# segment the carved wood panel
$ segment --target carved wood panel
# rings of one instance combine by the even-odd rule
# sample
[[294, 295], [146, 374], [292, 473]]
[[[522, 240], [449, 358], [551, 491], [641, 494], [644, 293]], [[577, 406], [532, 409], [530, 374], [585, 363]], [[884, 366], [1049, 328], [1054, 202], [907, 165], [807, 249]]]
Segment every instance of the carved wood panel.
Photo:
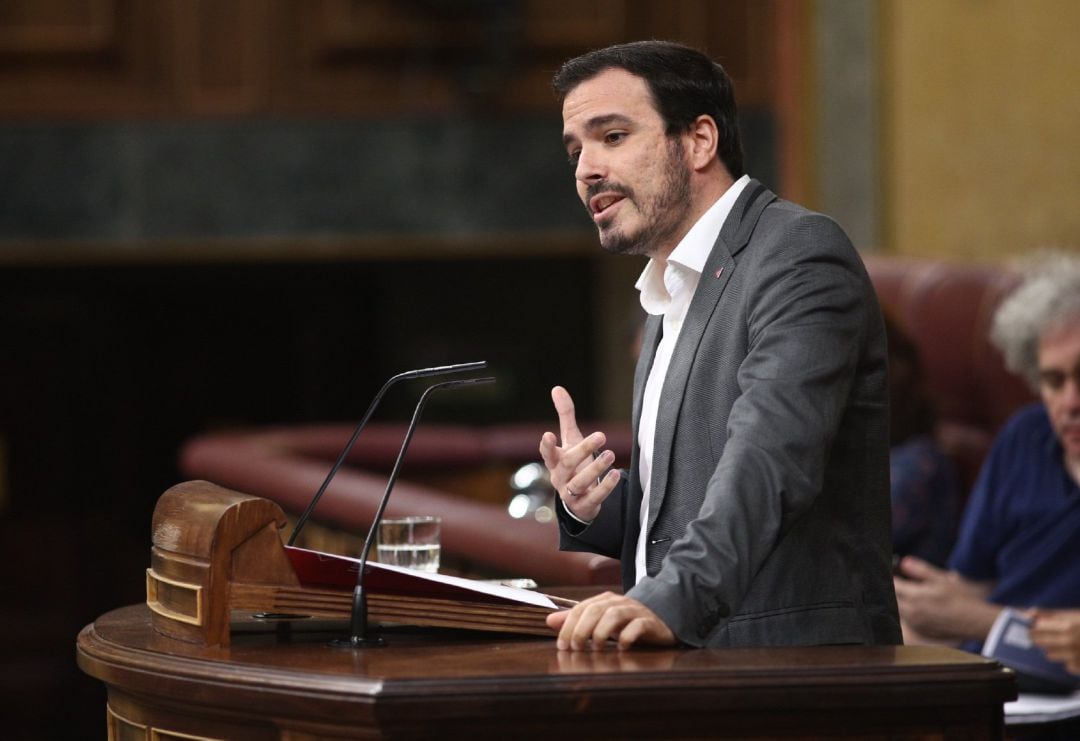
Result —
[[457, 0], [400, 0], [392, 4], [351, 0], [316, 0], [302, 4], [283, 3], [282, 23], [294, 32], [281, 31], [282, 53], [276, 60], [274, 106], [294, 112], [329, 111], [355, 113], [392, 110], [417, 111], [476, 108], [488, 111], [536, 110], [553, 107], [549, 79], [567, 57], [596, 47], [639, 38], [668, 38], [685, 41], [717, 55], [737, 80], [742, 100], [751, 106], [769, 103], [772, 5], [767, 3], [684, 0], [661, 4], [640, 0]]
[[73, 112], [105, 115], [161, 109], [166, 102], [171, 72], [164, 3], [138, 2], [134, 0], [10, 0], [0, 4], [0, 114], [63, 115]]
[[176, 72], [175, 93], [179, 112], [189, 114], [234, 114], [257, 113], [265, 110], [269, 83], [267, 59], [271, 53], [269, 35], [269, 16], [267, 0], [173, 0], [174, 6], [172, 33], [175, 51], [173, 61]]
[[770, 106], [774, 74], [772, 42], [775, 8], [774, 2], [690, 0], [657, 3], [646, 0], [4, 0], [0, 5], [0, 116], [12, 116], [275, 115], [396, 115], [476, 109], [486, 113], [546, 111], [554, 106], [549, 79], [562, 60], [591, 48], [637, 38], [674, 38], [700, 47], [721, 60], [735, 79], [742, 106]]
[[396, 2], [358, 2], [354, 0], [318, 0], [304, 3], [283, 3], [280, 16], [282, 52], [276, 59], [274, 105], [286, 111], [357, 113], [392, 111], [423, 112], [479, 107], [488, 110], [517, 110], [553, 106], [548, 84], [552, 72], [565, 57], [585, 48], [613, 43], [626, 35], [625, 0], [592, 0], [541, 2], [534, 0], [400, 0]]

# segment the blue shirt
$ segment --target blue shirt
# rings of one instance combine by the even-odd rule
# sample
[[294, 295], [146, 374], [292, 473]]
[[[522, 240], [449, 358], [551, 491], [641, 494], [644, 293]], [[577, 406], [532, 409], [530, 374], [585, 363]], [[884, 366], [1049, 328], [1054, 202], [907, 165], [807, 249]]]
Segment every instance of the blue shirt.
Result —
[[1042, 404], [1026, 407], [1014, 415], [997, 438], [982, 469], [963, 518], [957, 544], [950, 559], [950, 567], [969, 579], [997, 581], [989, 601], [1004, 606], [1027, 607], [1080, 607], [1080, 487], [1068, 475], [1064, 465], [1063, 451]]

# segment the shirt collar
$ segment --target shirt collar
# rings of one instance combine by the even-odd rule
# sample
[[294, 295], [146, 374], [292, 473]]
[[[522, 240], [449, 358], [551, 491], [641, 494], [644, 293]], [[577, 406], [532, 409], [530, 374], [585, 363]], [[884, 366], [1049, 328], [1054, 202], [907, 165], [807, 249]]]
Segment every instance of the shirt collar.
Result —
[[[695, 223], [667, 258], [668, 265], [691, 271], [696, 279], [702, 272], [718, 236], [736, 201], [751, 179], [744, 174], [728, 188], [725, 192]], [[656, 259], [650, 259], [634, 286], [639, 290], [642, 307], [650, 314], [663, 314], [671, 298], [665, 285], [664, 270]]]
[[718, 236], [737, 199], [750, 180], [748, 175], [743, 175], [725, 191], [723, 195], [701, 216], [668, 257], [668, 261], [690, 269], [699, 274], [702, 272]]

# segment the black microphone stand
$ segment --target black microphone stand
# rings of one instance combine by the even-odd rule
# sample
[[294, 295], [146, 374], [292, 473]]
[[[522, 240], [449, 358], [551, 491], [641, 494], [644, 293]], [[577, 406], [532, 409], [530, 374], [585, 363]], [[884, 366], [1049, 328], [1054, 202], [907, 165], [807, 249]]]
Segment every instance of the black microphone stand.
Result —
[[351, 636], [346, 640], [333, 640], [333, 645], [352, 648], [382, 646], [386, 644], [380, 636], [368, 636], [367, 614], [367, 596], [364, 586], [365, 571], [370, 551], [403, 460], [423, 409], [429, 396], [437, 390], [495, 382], [493, 377], [478, 378], [453, 380], [431, 385], [423, 393], [419, 399], [397, 457], [388, 479], [387, 485], [362, 548], [356, 585], [354, 591], [351, 615]]
[[400, 373], [387, 380], [374, 398], [318, 490], [303, 513], [298, 519], [287, 542], [288, 547], [293, 545], [300, 531], [311, 515], [332, 480], [341, 466], [384, 395], [391, 386], [402, 380], [476, 370], [487, 367], [486, 360], [413, 370]]

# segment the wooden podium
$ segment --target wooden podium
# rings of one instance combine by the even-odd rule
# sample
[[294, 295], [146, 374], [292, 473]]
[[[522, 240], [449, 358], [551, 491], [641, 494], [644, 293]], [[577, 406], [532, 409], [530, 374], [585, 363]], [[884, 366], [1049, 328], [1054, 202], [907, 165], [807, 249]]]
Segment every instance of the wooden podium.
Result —
[[[162, 608], [160, 586], [149, 587], [160, 604], [125, 607], [103, 615], [79, 634], [76, 650], [81, 669], [107, 684], [109, 739], [252, 739], [433, 738], [580, 739], [807, 738], [933, 738], [1002, 739], [1004, 702], [1015, 697], [1014, 676], [994, 662], [950, 649], [922, 647], [848, 647], [557, 651], [553, 638], [431, 627], [399, 626], [385, 629], [388, 647], [355, 649], [330, 645], [346, 627], [312, 620], [279, 622], [245, 619], [234, 600], [223, 614], [214, 601], [251, 593], [229, 587], [230, 566], [215, 583], [197, 559], [185, 558], [191, 576], [205, 575], [210, 580], [164, 578], [207, 589], [187, 603], [195, 615], [224, 615], [225, 640], [206, 640], [200, 627], [178, 635]], [[280, 564], [271, 564], [261, 572], [264, 586], [273, 585]], [[245, 546], [221, 542], [220, 554], [242, 552]], [[172, 544], [184, 543], [184, 533], [172, 533]]]
[[[353, 559], [283, 546], [279, 532], [287, 522], [284, 514], [275, 502], [229, 490], [204, 481], [191, 481], [172, 487], [160, 497], [153, 516], [151, 564], [147, 572], [147, 605], [152, 610], [155, 630], [176, 639], [210, 646], [230, 644], [230, 625], [238, 611], [293, 614], [316, 618], [349, 619], [360, 565]], [[547, 597], [545, 607], [490, 593], [494, 588], [464, 579], [452, 585], [442, 578], [368, 563], [364, 572], [371, 622], [483, 629], [487, 631], [550, 636], [544, 618], [565, 600]], [[504, 589], [508, 592], [535, 600], [536, 593]]]

